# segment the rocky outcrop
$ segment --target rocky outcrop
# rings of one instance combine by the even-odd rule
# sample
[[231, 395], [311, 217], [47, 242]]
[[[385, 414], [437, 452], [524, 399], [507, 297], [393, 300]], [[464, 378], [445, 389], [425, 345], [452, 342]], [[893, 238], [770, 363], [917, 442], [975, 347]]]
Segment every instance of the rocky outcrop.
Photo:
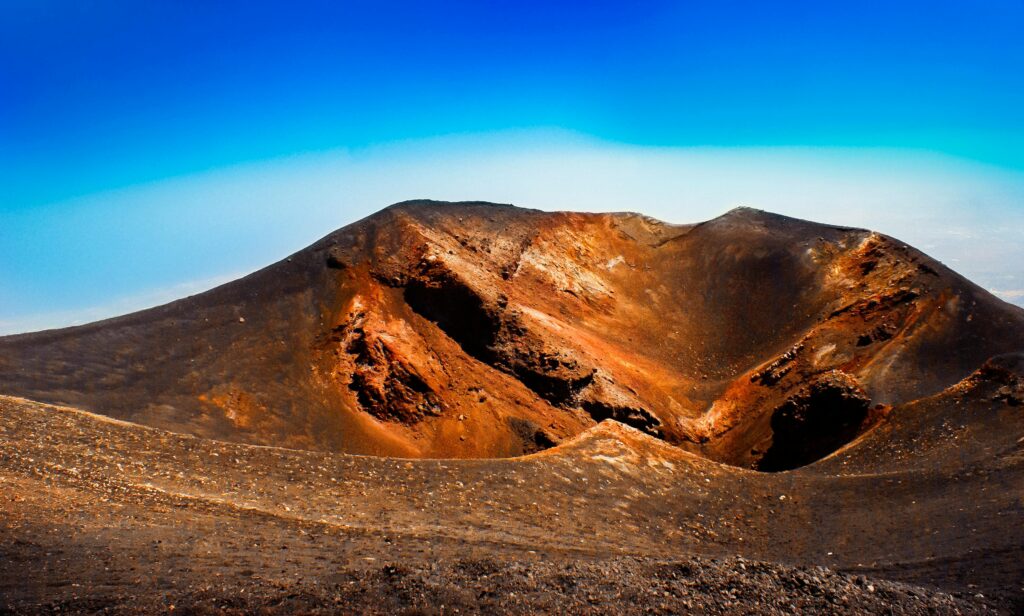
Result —
[[[883, 413], [877, 410], [931, 396], [963, 380], [992, 356], [1024, 350], [1024, 312], [1000, 301], [920, 252], [892, 238], [868, 231], [817, 224], [743, 208], [698, 225], [672, 225], [634, 214], [549, 213], [485, 203], [420, 202], [400, 203], [337, 231], [275, 265], [212, 291], [143, 312], [83, 327], [0, 339], [0, 392], [68, 404], [151, 425], [227, 440], [368, 454], [432, 457], [505, 457], [527, 453], [578, 434], [609, 418], [706, 457], [752, 469], [783, 470], [816, 461], [862, 435]], [[991, 393], [1011, 405], [1020, 399], [1015, 386]]]

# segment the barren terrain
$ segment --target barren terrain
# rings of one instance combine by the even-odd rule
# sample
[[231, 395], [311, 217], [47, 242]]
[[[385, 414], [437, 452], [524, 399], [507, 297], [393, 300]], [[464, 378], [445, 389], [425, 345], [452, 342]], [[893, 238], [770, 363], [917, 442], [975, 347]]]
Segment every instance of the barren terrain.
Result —
[[0, 338], [0, 570], [0, 609], [70, 612], [175, 610], [421, 612], [506, 611], [773, 613], [1014, 613], [1024, 606], [1024, 314], [900, 241], [870, 231], [824, 226], [743, 208], [699, 225], [670, 225], [635, 214], [546, 213], [492, 204], [413, 202], [393, 206], [243, 280], [161, 307], [82, 327]]

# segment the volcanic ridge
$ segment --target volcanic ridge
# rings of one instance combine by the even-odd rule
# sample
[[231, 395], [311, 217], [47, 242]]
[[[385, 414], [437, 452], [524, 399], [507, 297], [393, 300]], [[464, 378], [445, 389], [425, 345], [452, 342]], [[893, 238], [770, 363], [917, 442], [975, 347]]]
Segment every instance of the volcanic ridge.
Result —
[[811, 223], [743, 207], [693, 226], [667, 224], [639, 214], [550, 213], [491, 203], [414, 201], [393, 205], [245, 278], [167, 305], [88, 325], [0, 339], [0, 503], [0, 606], [20, 611], [150, 611], [171, 605], [240, 611], [479, 611], [861, 613], [1011, 612], [1024, 607], [1024, 313], [924, 254], [879, 232]]

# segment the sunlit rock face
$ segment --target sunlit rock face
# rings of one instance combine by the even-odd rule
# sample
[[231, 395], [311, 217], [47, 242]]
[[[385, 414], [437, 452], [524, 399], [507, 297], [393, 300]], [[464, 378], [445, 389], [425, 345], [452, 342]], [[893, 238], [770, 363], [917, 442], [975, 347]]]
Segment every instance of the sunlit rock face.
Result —
[[972, 374], [993, 356], [1024, 350], [1024, 311], [1002, 302], [932, 259], [897, 240], [864, 230], [826, 226], [743, 208], [696, 225], [671, 225], [637, 214], [548, 213], [495, 204], [416, 201], [398, 204], [346, 227], [271, 267], [208, 292], [153, 309], [85, 326], [0, 339], [0, 393], [65, 404], [155, 427], [224, 440], [305, 449], [430, 458], [507, 457], [543, 450], [610, 418], [710, 460], [766, 471], [784, 471], [816, 462], [888, 422], [891, 408], [943, 392]]

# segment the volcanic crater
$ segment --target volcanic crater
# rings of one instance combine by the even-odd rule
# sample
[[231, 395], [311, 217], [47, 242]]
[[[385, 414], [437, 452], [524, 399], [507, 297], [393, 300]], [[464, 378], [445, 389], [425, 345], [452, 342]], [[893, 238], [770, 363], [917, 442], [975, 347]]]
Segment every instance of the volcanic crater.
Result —
[[907, 245], [877, 233], [808, 223], [742, 207], [701, 225], [670, 225], [636, 214], [547, 213], [485, 203], [401, 203], [337, 232], [272, 267], [216, 290], [152, 310], [83, 327], [5, 338], [0, 380], [6, 393], [62, 404], [175, 431], [245, 443], [405, 457], [512, 457], [575, 436], [601, 420], [613, 419], [712, 460], [760, 470], [787, 470], [822, 459], [870, 429], [894, 406], [933, 395], [965, 378], [991, 356], [1024, 349], [1021, 314]]
[[[272, 446], [289, 460], [318, 455], [324, 467], [350, 463], [389, 476], [385, 482], [350, 478], [338, 501], [388, 499], [387, 490], [444, 490], [476, 481], [498, 512], [480, 519], [454, 497], [430, 501], [453, 519], [429, 525], [420, 507], [395, 495], [388, 524], [413, 534], [467, 524], [459, 540], [480, 546], [500, 522], [508, 540], [526, 546], [599, 525], [591, 556], [628, 553], [669, 558], [682, 552], [866, 571], [954, 593], [981, 587], [998, 602], [961, 605], [955, 609], [1012, 609], [1021, 599], [1024, 472], [1024, 310], [1011, 306], [905, 243], [879, 233], [802, 221], [744, 207], [700, 224], [674, 225], [633, 213], [544, 212], [491, 203], [414, 201], [395, 204], [245, 278], [171, 304], [84, 326], [0, 338], [0, 393], [6, 394], [3, 469], [8, 484], [57, 486], [75, 479], [63, 467], [42, 471], [13, 450], [13, 443], [45, 460], [59, 450], [19, 434], [19, 423], [71, 422], [54, 430], [96, 431], [92, 413], [150, 428], [167, 452], [194, 442], [212, 450], [187, 468], [207, 467], [211, 483], [237, 481], [211, 457], [217, 447]], [[237, 488], [229, 492], [255, 510], [274, 512], [287, 501], [285, 518], [345, 529], [357, 519], [325, 513], [326, 502], [284, 495], [274, 502]], [[608, 482], [610, 492], [631, 484], [636, 494], [558, 493], [559, 473]], [[536, 517], [587, 506], [611, 508], [576, 520], [576, 530]], [[534, 480], [514, 490], [487, 474], [529, 467]], [[424, 479], [425, 468], [455, 468], [447, 479]], [[230, 500], [223, 485], [205, 495]], [[955, 506], [965, 494], [974, 497], [968, 510]], [[132, 457], [132, 445], [121, 442], [118, 455]], [[172, 491], [198, 498], [197, 486]], [[98, 489], [68, 484], [83, 495]], [[316, 483], [311, 470], [294, 475]]]

